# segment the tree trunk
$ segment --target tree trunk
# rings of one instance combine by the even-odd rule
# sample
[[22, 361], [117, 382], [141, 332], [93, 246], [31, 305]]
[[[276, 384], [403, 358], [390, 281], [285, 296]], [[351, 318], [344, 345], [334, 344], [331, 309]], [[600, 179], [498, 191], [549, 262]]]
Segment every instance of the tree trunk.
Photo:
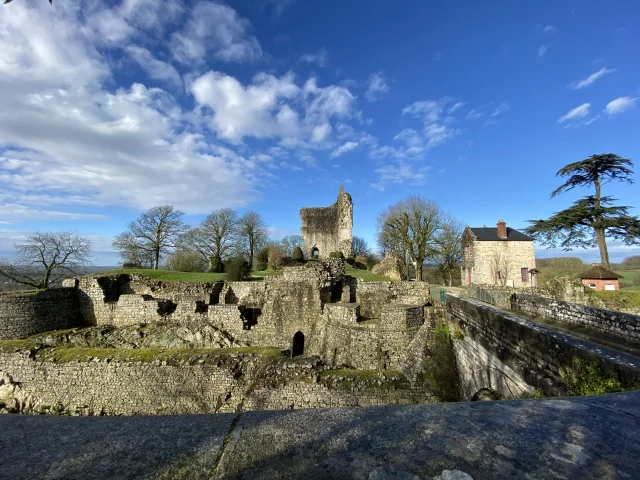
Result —
[[254, 249], [254, 243], [251, 237], [250, 236], [249, 241], [250, 256], [249, 261], [249, 270], [251, 271], [253, 267]]
[[452, 274], [450, 270], [449, 273], [449, 285], [447, 286], [451, 287], [452, 285]]
[[601, 264], [606, 268], [610, 269], [609, 257], [606, 242], [604, 229], [599, 228], [595, 229], [596, 239], [600, 253], [601, 260]]
[[153, 269], [158, 269], [159, 259], [160, 252], [159, 248], [157, 248], [153, 250], [155, 251], [154, 252]]
[[418, 259], [417, 258], [414, 264], [415, 274], [415, 280], [418, 281], [422, 281], [422, 267], [424, 260], [424, 258]]

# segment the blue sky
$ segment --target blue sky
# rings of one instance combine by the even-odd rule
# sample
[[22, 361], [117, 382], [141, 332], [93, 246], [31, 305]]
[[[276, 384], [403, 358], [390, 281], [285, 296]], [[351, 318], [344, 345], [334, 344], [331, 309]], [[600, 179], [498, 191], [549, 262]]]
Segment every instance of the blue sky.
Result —
[[[554, 173], [565, 164], [599, 153], [614, 153], [635, 160], [640, 170], [640, 61], [636, 46], [640, 44], [640, 4], [634, 1], [444, 2], [361, 0], [315, 2], [299, 0], [241, 0], [227, 3], [147, 0], [56, 2], [16, 0], [0, 9], [0, 89], [0, 256], [11, 256], [12, 245], [33, 230], [71, 230], [92, 236], [96, 264], [116, 264], [119, 258], [110, 248], [111, 239], [144, 210], [156, 205], [172, 204], [187, 213], [186, 221], [195, 225], [212, 209], [227, 207], [260, 212], [276, 237], [299, 233], [299, 208], [332, 204], [342, 183], [354, 199], [354, 233], [374, 242], [376, 216], [387, 206], [412, 193], [433, 199], [452, 215], [470, 226], [493, 226], [501, 217], [513, 228], [524, 228], [527, 219], [546, 218], [586, 193], [576, 190], [550, 201], [549, 193], [561, 183]], [[638, 185], [608, 184], [603, 192], [634, 208], [640, 198]], [[611, 244], [613, 261], [640, 250]], [[596, 251], [577, 251], [584, 259], [597, 261]], [[540, 257], [558, 252], [539, 250]]]

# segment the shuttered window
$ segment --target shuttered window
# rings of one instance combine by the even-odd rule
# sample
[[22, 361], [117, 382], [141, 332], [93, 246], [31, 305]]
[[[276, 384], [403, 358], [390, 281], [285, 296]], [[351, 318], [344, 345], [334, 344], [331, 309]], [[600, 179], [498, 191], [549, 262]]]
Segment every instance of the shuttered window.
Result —
[[521, 267], [521, 278], [522, 282], [528, 282], [528, 269], [527, 267], [523, 267], [522, 269]]

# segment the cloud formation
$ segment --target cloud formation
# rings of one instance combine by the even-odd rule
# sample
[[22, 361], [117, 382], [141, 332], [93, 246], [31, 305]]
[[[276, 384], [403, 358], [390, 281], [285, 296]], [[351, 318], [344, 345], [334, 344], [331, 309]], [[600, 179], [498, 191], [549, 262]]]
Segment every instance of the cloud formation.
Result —
[[568, 120], [584, 118], [589, 114], [589, 110], [591, 105], [590, 103], [584, 103], [574, 108], [558, 119], [558, 123], [562, 123]]
[[612, 73], [616, 71], [616, 69], [609, 69], [604, 67], [582, 80], [570, 83], [569, 87], [573, 89], [581, 89], [591, 85], [596, 81], [606, 75]]
[[605, 109], [606, 113], [612, 116], [617, 114], [622, 113], [627, 110], [634, 109], [638, 97], [631, 98], [633, 97], [626, 96], [624, 97], [619, 97], [611, 101], [607, 104]]
[[367, 82], [367, 89], [365, 93], [365, 96], [369, 102], [373, 102], [379, 100], [386, 95], [389, 91], [389, 87], [384, 76], [382, 72], [377, 72], [370, 75]]

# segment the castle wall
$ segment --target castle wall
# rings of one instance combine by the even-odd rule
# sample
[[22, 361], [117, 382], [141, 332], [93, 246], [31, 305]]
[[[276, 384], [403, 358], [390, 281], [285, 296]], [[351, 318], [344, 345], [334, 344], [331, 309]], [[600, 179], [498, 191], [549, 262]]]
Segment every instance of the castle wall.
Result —
[[20, 339], [37, 333], [74, 327], [81, 325], [80, 313], [75, 288], [58, 288], [45, 290], [30, 294], [18, 294], [12, 293], [0, 295], [0, 339]]
[[306, 258], [311, 258], [313, 250], [318, 248], [319, 258], [327, 258], [331, 252], [340, 251], [347, 257], [352, 257], [352, 241], [353, 207], [351, 196], [341, 188], [336, 203], [328, 207], [312, 208], [304, 208], [300, 209], [301, 225], [301, 234], [304, 240], [304, 253]]
[[71, 361], [61, 363], [30, 358], [19, 353], [0, 353], [1, 377], [3, 381], [2, 400], [9, 406], [33, 406], [35, 411], [45, 411], [49, 408], [59, 412], [114, 415], [207, 413], [286, 409], [421, 403], [437, 401], [430, 391], [420, 387], [412, 388], [407, 382], [395, 381], [392, 389], [387, 380], [364, 378], [347, 381], [341, 376], [322, 376], [325, 368], [313, 359], [277, 359], [245, 354], [201, 355], [195, 364], [173, 365], [166, 361], [138, 362], [121, 361], [116, 359]]

